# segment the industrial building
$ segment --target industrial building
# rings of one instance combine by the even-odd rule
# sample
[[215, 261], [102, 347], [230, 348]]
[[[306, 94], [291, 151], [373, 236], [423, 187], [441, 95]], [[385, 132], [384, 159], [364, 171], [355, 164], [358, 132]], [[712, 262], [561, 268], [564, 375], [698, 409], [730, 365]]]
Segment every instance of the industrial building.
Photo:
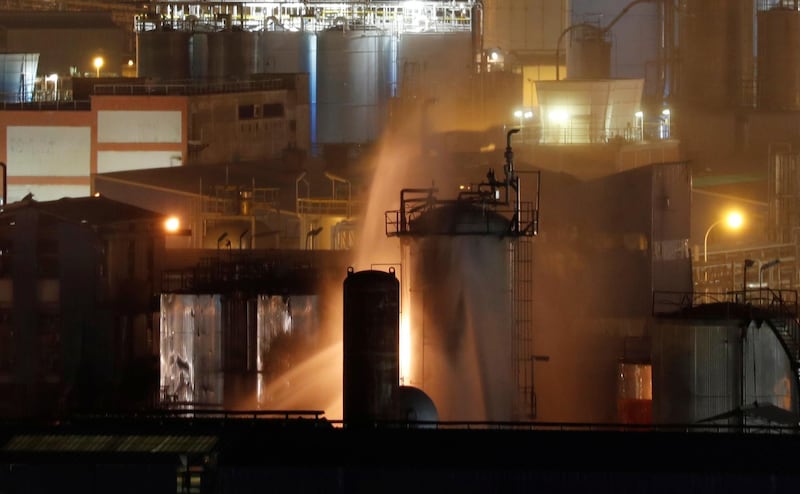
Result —
[[[73, 77], [71, 94], [87, 94], [86, 115], [61, 117], [65, 100], [19, 103], [0, 112], [11, 203], [24, 192], [90, 193], [184, 219], [185, 235], [165, 239], [159, 283], [147, 288], [158, 302], [158, 357], [157, 404], [143, 417], [118, 420], [116, 436], [83, 459], [142, 471], [142, 438], [153, 434], [150, 423], [168, 423], [175, 436], [162, 440], [153, 473], [171, 490], [230, 489], [267, 481], [290, 485], [300, 471], [315, 479], [297, 488], [351, 491], [402, 473], [412, 480], [387, 489], [408, 490], [414, 482], [437, 488], [455, 478], [464, 489], [502, 485], [521, 491], [544, 485], [579, 489], [674, 482], [676, 488], [784, 490], [797, 476], [783, 454], [795, 446], [798, 429], [800, 360], [797, 319], [796, 153], [797, 93], [785, 42], [797, 37], [800, 7], [795, 0], [692, 1], [538, 1], [525, 3], [330, 4], [154, 3], [133, 16], [136, 78]], [[66, 451], [88, 451], [103, 432], [77, 420], [67, 426], [5, 435], [5, 462], [68, 464]], [[331, 444], [356, 444], [331, 459], [292, 458], [270, 453], [247, 454], [259, 439], [299, 455], [293, 441], [302, 437], [334, 456]], [[441, 441], [417, 459], [381, 458], [357, 449]], [[722, 211], [734, 206], [746, 212], [746, 230], [730, 235], [721, 224]], [[482, 433], [503, 455], [492, 461], [472, 440]], [[751, 446], [769, 451], [762, 456], [730, 453]], [[237, 426], [250, 421], [260, 435], [241, 434]], [[80, 479], [105, 479], [106, 469], [96, 469]], [[20, 483], [34, 476], [11, 472], [6, 479]], [[653, 458], [663, 450], [672, 454], [662, 467]], [[429, 476], [411, 474], [429, 464]], [[64, 440], [46, 442], [51, 430]]]

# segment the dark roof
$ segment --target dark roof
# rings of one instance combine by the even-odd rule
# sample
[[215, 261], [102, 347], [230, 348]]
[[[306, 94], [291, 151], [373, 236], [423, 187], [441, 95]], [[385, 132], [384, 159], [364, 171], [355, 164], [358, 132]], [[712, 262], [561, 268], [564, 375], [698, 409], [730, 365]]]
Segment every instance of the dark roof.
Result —
[[111, 12], [100, 11], [96, 12], [54, 11], [28, 12], [12, 11], [0, 12], [0, 28], [7, 30], [22, 29], [78, 29], [82, 30], [95, 29], [120, 29], [113, 21]]
[[94, 225], [105, 225], [128, 221], [149, 221], [163, 218], [162, 214], [100, 196], [90, 196], [77, 198], [64, 198], [57, 200], [40, 202], [30, 198], [9, 204], [2, 210], [2, 215], [13, 214], [22, 209], [35, 208], [47, 215], [71, 222], [84, 222]]
[[[104, 178], [136, 185], [147, 186], [193, 194], [199, 194], [201, 189], [207, 196], [215, 186], [250, 188], [279, 188], [279, 204], [282, 209], [294, 211], [298, 180], [302, 176], [304, 189], [308, 183], [308, 191], [300, 190], [301, 197], [331, 197], [331, 181], [322, 170], [322, 164], [306, 162], [309, 168], [285, 160], [277, 159], [272, 161], [206, 165], [191, 165], [113, 172], [95, 175], [99, 184]], [[359, 179], [357, 177], [354, 181], [354, 193]]]

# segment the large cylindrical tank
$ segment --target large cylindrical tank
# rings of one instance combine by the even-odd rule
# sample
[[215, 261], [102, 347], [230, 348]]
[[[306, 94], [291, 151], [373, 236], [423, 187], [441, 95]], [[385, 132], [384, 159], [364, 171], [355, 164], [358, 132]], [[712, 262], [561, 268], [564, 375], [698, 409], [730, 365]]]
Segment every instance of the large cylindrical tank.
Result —
[[794, 111], [800, 109], [800, 59], [797, 55], [800, 51], [800, 12], [793, 10], [772, 10], [758, 12], [758, 107], [765, 110]]
[[745, 84], [752, 86], [754, 49], [753, 42], [753, 13], [752, 2], [748, 0], [705, 0], [701, 2], [685, 2], [679, 21], [680, 68], [678, 94], [681, 101], [705, 108], [725, 109], [734, 107], [741, 102]]
[[32, 100], [33, 91], [38, 70], [39, 53], [2, 53], [0, 56], [0, 100], [4, 102], [28, 102]]
[[190, 76], [192, 80], [201, 81], [207, 79], [208, 75], [209, 62], [208, 33], [200, 32], [193, 32], [189, 42], [190, 59]]
[[373, 142], [381, 135], [386, 123], [389, 101], [396, 83], [396, 38], [382, 31], [366, 30], [334, 29], [317, 34], [317, 142], [324, 144], [359, 144]]
[[[653, 422], [658, 424], [675, 423], [685, 424], [718, 420], [723, 423], [736, 424], [742, 419], [736, 413], [757, 403], [762, 406], [771, 405], [796, 413], [796, 387], [789, 360], [775, 334], [766, 323], [751, 322], [746, 328], [741, 328], [741, 320], [737, 318], [723, 319], [725, 308], [721, 306], [718, 319], [710, 318], [708, 312], [698, 319], [658, 319], [652, 335]], [[748, 418], [748, 423], [759, 422], [759, 417], [755, 416]]]
[[375, 270], [354, 271], [349, 267], [343, 286], [343, 420], [346, 425], [364, 424], [393, 418], [394, 413], [392, 401], [399, 385], [399, 325], [400, 309], [399, 282], [393, 270], [386, 272]]
[[208, 76], [209, 80], [246, 79], [251, 75], [260, 72], [259, 62], [261, 58], [259, 51], [260, 44], [259, 40], [261, 33], [236, 30], [226, 30], [207, 34], [208, 42]]
[[265, 31], [261, 33], [259, 50], [261, 55], [262, 73], [299, 73], [304, 72], [311, 73], [315, 72], [316, 54], [316, 34], [309, 32], [283, 31]]
[[183, 31], [167, 31], [156, 30], [152, 31], [142, 31], [137, 34], [137, 58], [138, 76], [159, 80], [185, 80], [190, 78], [191, 74], [190, 47], [189, 47], [192, 33]]
[[567, 79], [606, 79], [610, 78], [611, 58], [611, 44], [602, 30], [598, 28], [589, 26], [582, 26], [573, 30], [567, 48]]
[[410, 360], [405, 382], [421, 389], [431, 397], [442, 421], [508, 421], [513, 419], [514, 406], [518, 398], [514, 370], [519, 362], [515, 361], [512, 309], [513, 281], [510, 242], [515, 241], [505, 235], [509, 227], [509, 220], [499, 215], [468, 204], [455, 203], [427, 211], [409, 225], [414, 237], [404, 237], [402, 245], [403, 266], [408, 271], [403, 310], [408, 312]]
[[317, 112], [316, 100], [317, 72], [316, 64], [317, 54], [316, 34], [309, 32], [279, 31], [263, 31], [261, 37], [260, 44], [261, 62], [261, 70], [265, 73], [309, 73], [307, 100], [298, 100], [298, 103], [308, 102], [310, 106], [309, 119], [309, 128], [311, 142], [317, 142], [316, 118]]

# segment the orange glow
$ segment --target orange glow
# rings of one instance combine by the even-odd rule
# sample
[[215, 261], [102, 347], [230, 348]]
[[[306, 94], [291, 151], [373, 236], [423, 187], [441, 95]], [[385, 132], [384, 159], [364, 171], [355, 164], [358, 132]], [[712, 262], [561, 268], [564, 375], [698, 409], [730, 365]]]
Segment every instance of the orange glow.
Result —
[[409, 322], [409, 317], [406, 310], [401, 315], [399, 335], [399, 366], [400, 384], [403, 385], [410, 383], [411, 348], [410, 339], [411, 341]]
[[176, 217], [172, 216], [167, 219], [164, 224], [166, 231], [172, 233], [177, 232], [180, 227], [180, 220]]

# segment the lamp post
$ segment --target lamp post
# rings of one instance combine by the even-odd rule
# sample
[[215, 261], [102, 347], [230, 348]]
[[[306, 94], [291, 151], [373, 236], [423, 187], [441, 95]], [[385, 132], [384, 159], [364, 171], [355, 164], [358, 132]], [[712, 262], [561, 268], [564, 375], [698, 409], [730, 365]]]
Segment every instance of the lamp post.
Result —
[[732, 229], [737, 229], [741, 227], [743, 223], [743, 216], [738, 212], [731, 212], [723, 218], [711, 224], [706, 231], [704, 239], [704, 262], [708, 263], [708, 238], [710, 233], [713, 228], [720, 224], [725, 223]]
[[100, 76], [100, 69], [103, 67], [104, 63], [104, 59], [99, 56], [94, 58], [93, 63], [93, 64], [96, 69], [96, 77], [99, 78]]

